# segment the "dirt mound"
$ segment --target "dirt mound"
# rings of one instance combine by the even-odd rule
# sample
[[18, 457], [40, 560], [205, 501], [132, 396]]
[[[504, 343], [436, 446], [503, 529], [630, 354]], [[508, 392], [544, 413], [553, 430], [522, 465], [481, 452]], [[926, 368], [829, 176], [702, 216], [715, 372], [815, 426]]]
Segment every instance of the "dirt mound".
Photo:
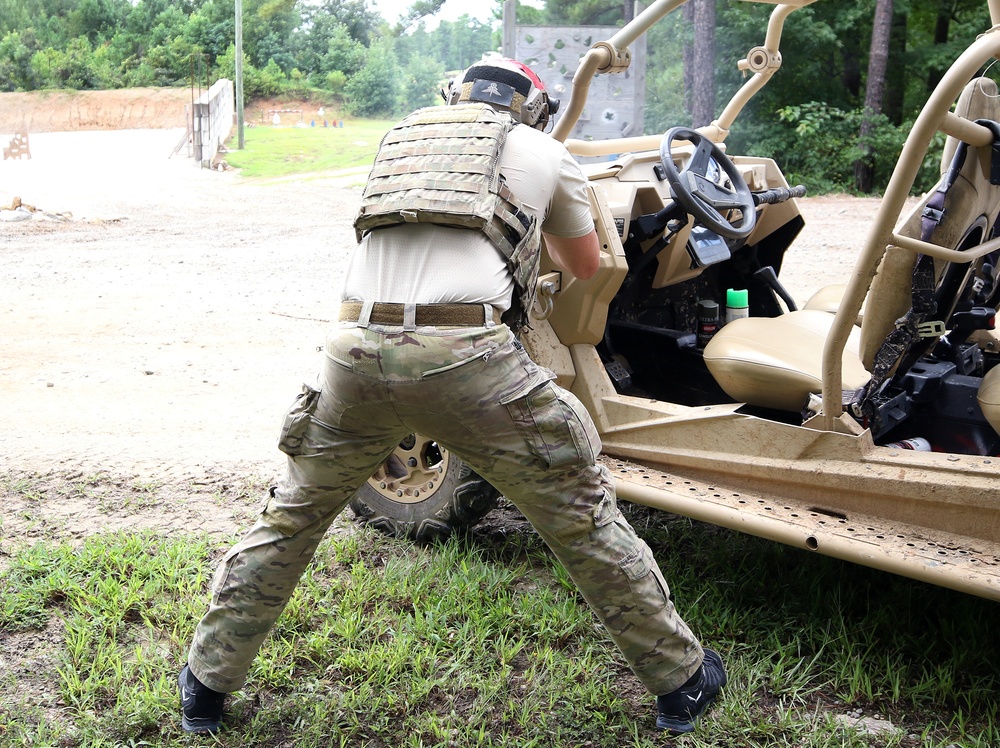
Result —
[[0, 133], [11, 133], [25, 127], [29, 133], [89, 130], [154, 129], [186, 127], [185, 106], [191, 104], [191, 89], [184, 88], [142, 88], [96, 91], [75, 91], [67, 90], [18, 93], [0, 93]]
[[[8, 134], [26, 128], [29, 133], [102, 130], [159, 129], [186, 127], [186, 108], [192, 104], [192, 93], [189, 87], [166, 88], [162, 87], [91, 91], [60, 90], [19, 93], [0, 93], [0, 134]], [[280, 112], [283, 122], [290, 123], [322, 119], [318, 112], [321, 107], [327, 119], [341, 118], [340, 106], [336, 102], [271, 100], [247, 101], [244, 106], [246, 121], [256, 124], [270, 123], [274, 111]]]
[[[244, 108], [246, 122], [255, 124], [271, 124], [273, 113], [279, 113], [282, 125], [292, 125], [300, 122], [309, 123], [310, 121], [337, 120], [344, 117], [342, 105], [338, 101], [317, 99], [312, 101], [279, 99], [260, 99], [246, 102]], [[321, 109], [324, 114], [319, 114]]]

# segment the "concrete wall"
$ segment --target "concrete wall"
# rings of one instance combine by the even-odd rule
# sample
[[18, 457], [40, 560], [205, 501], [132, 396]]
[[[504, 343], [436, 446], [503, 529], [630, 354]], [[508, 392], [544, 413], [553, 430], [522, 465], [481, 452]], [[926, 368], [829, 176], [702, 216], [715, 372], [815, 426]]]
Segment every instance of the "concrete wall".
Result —
[[227, 79], [220, 79], [194, 102], [192, 116], [192, 156], [202, 167], [211, 167], [213, 159], [221, 147], [229, 137], [233, 128], [235, 103], [233, 82]]

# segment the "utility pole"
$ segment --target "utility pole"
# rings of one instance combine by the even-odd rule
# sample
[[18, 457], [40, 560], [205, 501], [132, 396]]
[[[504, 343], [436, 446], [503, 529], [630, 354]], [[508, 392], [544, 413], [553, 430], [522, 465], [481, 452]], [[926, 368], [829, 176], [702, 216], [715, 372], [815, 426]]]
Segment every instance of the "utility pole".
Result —
[[238, 150], [244, 149], [244, 120], [242, 40], [242, 0], [235, 0], [235, 92], [238, 138]]
[[502, 43], [501, 52], [503, 56], [513, 59], [516, 55], [516, 0], [505, 0], [502, 6]]

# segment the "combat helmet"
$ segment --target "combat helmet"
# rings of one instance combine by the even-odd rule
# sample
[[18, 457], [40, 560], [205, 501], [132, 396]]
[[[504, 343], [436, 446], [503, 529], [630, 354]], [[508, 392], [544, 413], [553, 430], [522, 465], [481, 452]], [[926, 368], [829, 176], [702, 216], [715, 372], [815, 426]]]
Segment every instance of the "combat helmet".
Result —
[[558, 110], [559, 100], [550, 98], [541, 80], [528, 66], [509, 58], [491, 58], [475, 63], [451, 81], [447, 90], [442, 90], [442, 95], [448, 105], [470, 102], [481, 102], [509, 112], [516, 121], [543, 131], [551, 118]]

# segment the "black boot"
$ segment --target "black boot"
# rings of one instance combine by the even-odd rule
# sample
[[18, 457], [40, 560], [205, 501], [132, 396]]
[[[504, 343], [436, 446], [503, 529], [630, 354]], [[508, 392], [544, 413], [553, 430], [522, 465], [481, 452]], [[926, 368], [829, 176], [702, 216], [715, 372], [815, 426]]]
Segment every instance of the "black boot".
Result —
[[186, 664], [181, 671], [178, 678], [182, 717], [182, 726], [185, 731], [197, 733], [214, 733], [220, 730], [225, 693], [215, 691], [202, 684]]
[[713, 650], [705, 649], [703, 663], [691, 678], [678, 689], [668, 694], [657, 696], [657, 728], [676, 734], [688, 733], [695, 729], [695, 723], [713, 702], [727, 681], [727, 676], [720, 656]]

